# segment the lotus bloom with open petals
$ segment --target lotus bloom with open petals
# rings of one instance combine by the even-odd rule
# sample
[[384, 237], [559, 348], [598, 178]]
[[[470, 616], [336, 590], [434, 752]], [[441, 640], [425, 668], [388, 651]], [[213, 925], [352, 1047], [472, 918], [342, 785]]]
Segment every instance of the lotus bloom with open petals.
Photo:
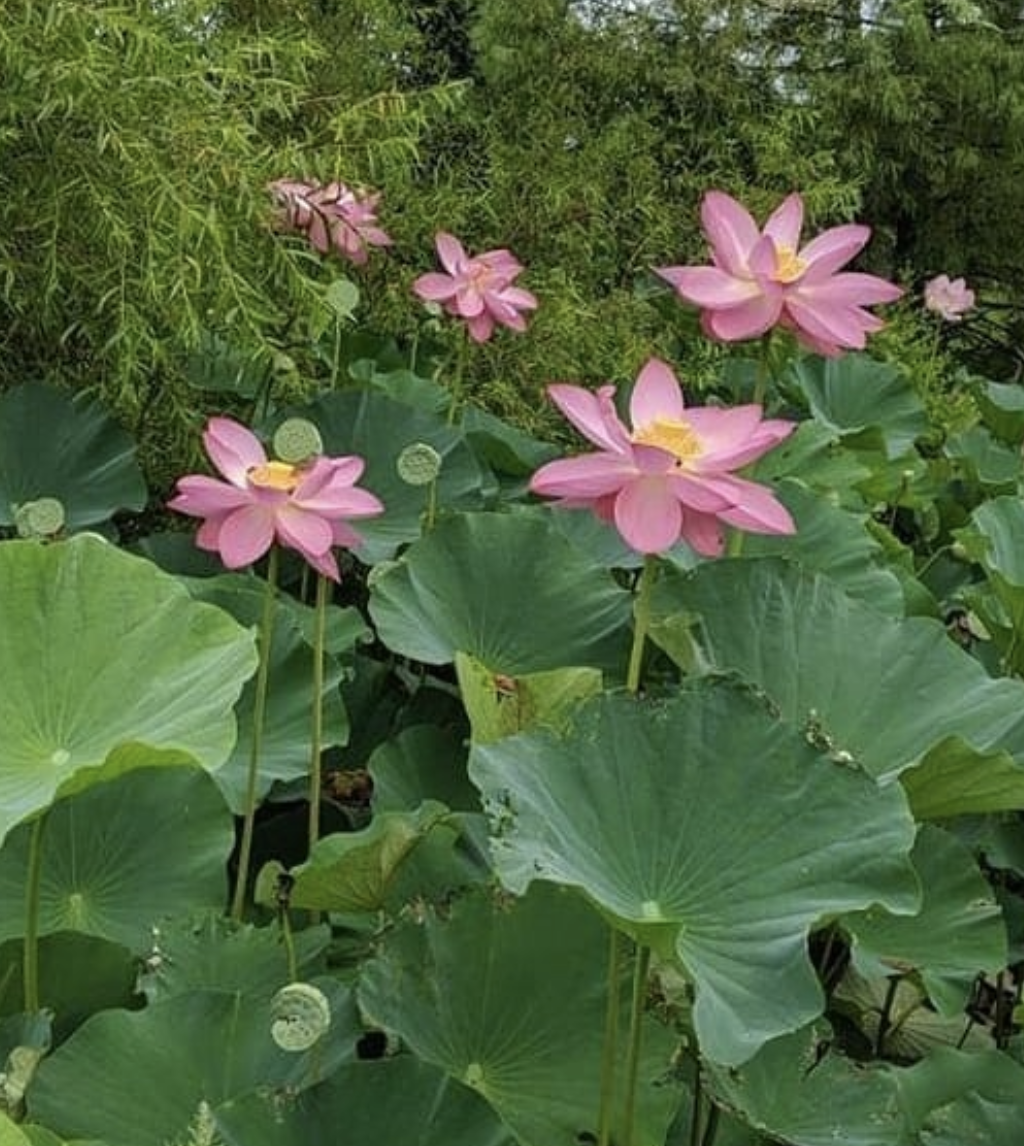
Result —
[[594, 393], [578, 386], [557, 384], [548, 388], [549, 395], [567, 419], [600, 450], [544, 464], [529, 483], [534, 493], [559, 499], [563, 505], [587, 508], [614, 524], [627, 545], [641, 554], [661, 553], [683, 539], [702, 556], [719, 556], [724, 549], [723, 523], [750, 532], [789, 534], [796, 529], [788, 512], [767, 488], [732, 473], [761, 456], [791, 433], [796, 424], [781, 420], [763, 420], [761, 406], [686, 408], [679, 384], [668, 364], [652, 358], [641, 370], [630, 400], [631, 430], [620, 419], [613, 403], [614, 387], [606, 386]]
[[492, 250], [473, 257], [468, 256], [461, 242], [452, 235], [442, 232], [437, 234], [435, 242], [440, 261], [447, 273], [431, 272], [418, 277], [413, 284], [413, 292], [424, 301], [440, 303], [448, 314], [465, 319], [471, 339], [477, 342], [488, 341], [497, 325], [503, 325], [519, 333], [526, 329], [526, 321], [522, 312], [534, 310], [539, 303], [530, 292], [511, 284], [524, 268], [507, 249]]
[[376, 516], [384, 510], [377, 497], [355, 485], [365, 469], [363, 460], [357, 456], [333, 457], [321, 456], [299, 465], [268, 459], [262, 444], [250, 430], [231, 419], [216, 416], [210, 420], [202, 438], [209, 456], [225, 480], [195, 474], [181, 478], [169, 506], [186, 515], [204, 519], [195, 539], [199, 548], [217, 553], [229, 569], [241, 568], [259, 559], [275, 542], [299, 552], [311, 566], [334, 581], [340, 578], [333, 550], [336, 545], [354, 549], [362, 541], [347, 520]]
[[924, 287], [924, 304], [927, 309], [939, 315], [948, 322], [960, 322], [965, 314], [975, 306], [975, 293], [967, 287], [963, 277], [951, 280], [948, 275], [942, 274], [930, 280]]
[[864, 349], [867, 334], [881, 329], [883, 321], [864, 307], [897, 300], [904, 292], [892, 283], [872, 275], [839, 270], [865, 247], [872, 231], [866, 225], [850, 224], [828, 229], [801, 248], [800, 241], [804, 212], [802, 197], [795, 193], [787, 197], [759, 231], [755, 220], [741, 204], [721, 191], [707, 192], [701, 210], [703, 231], [711, 246], [713, 266], [658, 267], [655, 272], [671, 284], [683, 299], [701, 308], [704, 331], [714, 340], [730, 342], [757, 338], [778, 325], [791, 329], [802, 343], [822, 355], [837, 356], [844, 349]]
[[369, 248], [391, 245], [392, 239], [377, 225], [376, 208], [380, 198], [379, 194], [360, 194], [337, 180], [325, 186], [311, 182], [282, 179], [270, 183], [269, 188], [282, 209], [282, 224], [287, 229], [305, 233], [313, 247], [322, 254], [326, 254], [332, 247], [355, 264], [366, 264]]

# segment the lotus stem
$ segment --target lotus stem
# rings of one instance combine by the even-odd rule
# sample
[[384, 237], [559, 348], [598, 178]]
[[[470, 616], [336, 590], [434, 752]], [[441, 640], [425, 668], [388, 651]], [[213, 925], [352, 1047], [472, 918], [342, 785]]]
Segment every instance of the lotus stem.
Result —
[[609, 1146], [611, 1138], [611, 1127], [616, 1088], [616, 1066], [618, 1055], [619, 985], [622, 966], [620, 936], [614, 928], [609, 928], [609, 938], [605, 1028], [601, 1067], [600, 1101], [598, 1124], [598, 1146]]
[[23, 993], [25, 1010], [30, 1016], [40, 1011], [39, 978], [39, 917], [40, 911], [43, 840], [48, 811], [44, 811], [33, 822], [30, 836], [26, 882], [25, 915], [25, 931], [23, 943]]
[[624, 1105], [624, 1146], [633, 1146], [636, 1102], [643, 1024], [651, 950], [648, 946], [642, 945], [637, 948], [635, 957], [629, 1038], [626, 1063], [626, 1089]]
[[318, 574], [316, 589], [313, 660], [313, 696], [310, 758], [308, 847], [310, 854], [319, 838], [322, 782], [321, 759], [323, 732], [323, 700], [326, 620], [329, 579], [322, 574]]
[[657, 557], [652, 554], [647, 554], [639, 577], [634, 608], [634, 630], [626, 683], [627, 690], [635, 695], [639, 692], [644, 647], [650, 620], [651, 591], [655, 576]]
[[753, 399], [754, 403], [763, 407], [767, 393], [768, 385], [773, 373], [771, 367], [771, 354], [772, 330], [762, 336], [760, 343], [760, 349], [754, 387]]
[[253, 723], [242, 834], [239, 852], [239, 861], [230, 918], [237, 924], [242, 921], [249, 875], [253, 842], [259, 773], [268, 689], [270, 656], [276, 601], [276, 590], [278, 570], [278, 548], [272, 545], [268, 560], [263, 608], [258, 634], [259, 656], [253, 711]]

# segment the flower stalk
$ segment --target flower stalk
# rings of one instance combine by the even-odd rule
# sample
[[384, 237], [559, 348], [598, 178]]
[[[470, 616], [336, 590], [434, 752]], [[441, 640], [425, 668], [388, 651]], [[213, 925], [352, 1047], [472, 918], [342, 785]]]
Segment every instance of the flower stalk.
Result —
[[597, 1142], [598, 1146], [610, 1146], [612, 1117], [616, 1088], [616, 1065], [618, 1060], [619, 984], [622, 968], [621, 941], [617, 930], [609, 927], [609, 937], [605, 1028], [601, 1067], [600, 1099]]
[[259, 774], [269, 681], [269, 667], [275, 614], [279, 553], [277, 546], [272, 546], [269, 552], [262, 614], [258, 632], [259, 660], [255, 688], [252, 729], [242, 834], [239, 851], [239, 860], [230, 918], [236, 923], [242, 922], [251, 861]]
[[309, 802], [308, 849], [311, 854], [319, 838], [322, 780], [321, 758], [323, 737], [323, 699], [326, 619], [329, 585], [329, 579], [320, 573], [317, 578], [314, 624], [313, 667], [313, 695], [309, 782]]
[[624, 1146], [633, 1146], [635, 1137], [634, 1130], [637, 1090], [642, 1040], [642, 1026], [646, 1002], [648, 974], [650, 965], [651, 949], [645, 945], [639, 945], [635, 954], [629, 1037], [626, 1062], [626, 1089], [624, 1103]]
[[656, 574], [657, 560], [656, 555], [647, 554], [639, 576], [634, 607], [634, 631], [627, 673], [626, 687], [629, 692], [635, 695], [639, 692], [645, 643], [650, 622], [651, 604], [651, 593]]
[[29, 844], [25, 902], [25, 931], [23, 943], [23, 994], [25, 1011], [31, 1016], [40, 1011], [39, 975], [39, 923], [43, 845], [44, 831], [49, 812], [45, 811], [33, 821]]

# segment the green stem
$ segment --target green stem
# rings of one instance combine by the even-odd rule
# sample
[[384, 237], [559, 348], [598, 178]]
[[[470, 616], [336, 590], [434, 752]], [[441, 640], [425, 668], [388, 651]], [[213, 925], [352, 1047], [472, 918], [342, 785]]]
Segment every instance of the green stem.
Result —
[[763, 406], [765, 401], [769, 381], [773, 374], [770, 355], [772, 336], [772, 332], [770, 331], [762, 336], [760, 343], [760, 350], [754, 388], [753, 400], [755, 404]]
[[447, 421], [450, 426], [455, 424], [463, 403], [463, 383], [470, 344], [468, 333], [463, 330], [460, 334], [454, 368], [449, 384], [449, 402], [447, 416]]
[[239, 924], [242, 919], [248, 882], [254, 832], [258, 782], [268, 688], [270, 656], [276, 600], [276, 588], [278, 568], [278, 549], [273, 545], [269, 554], [262, 615], [258, 634], [259, 662], [255, 686], [252, 734], [242, 835], [239, 853], [239, 861], [230, 919]]
[[651, 949], [646, 946], [639, 946], [635, 958], [629, 1037], [626, 1065], [626, 1090], [624, 1108], [624, 1146], [633, 1146], [636, 1099], [639, 1070], [643, 1020], [646, 1000], [648, 974], [650, 963]]
[[429, 532], [435, 525], [437, 512], [438, 490], [438, 478], [436, 477], [431, 480], [428, 490], [428, 500], [423, 522], [423, 533]]
[[310, 761], [308, 849], [311, 853], [319, 837], [322, 783], [321, 758], [323, 735], [323, 718], [324, 654], [328, 590], [331, 581], [322, 574], [318, 574], [316, 590], [313, 661], [313, 698]]
[[288, 982], [293, 983], [298, 980], [297, 958], [293, 935], [291, 927], [288, 906], [283, 906], [280, 911], [279, 915], [281, 931], [285, 947], [288, 970]]
[[600, 1100], [598, 1124], [598, 1146], [609, 1146], [611, 1138], [611, 1126], [615, 1095], [616, 1064], [618, 1055], [619, 983], [621, 975], [621, 944], [619, 934], [614, 928], [609, 928], [609, 937], [605, 1027], [601, 1067]]
[[701, 1146], [702, 1114], [702, 1102], [703, 1092], [701, 1063], [698, 1056], [695, 1064], [689, 1140], [690, 1146]]
[[335, 317], [334, 331], [333, 350], [329, 383], [329, 391], [333, 392], [337, 387], [340, 370], [341, 347], [342, 331], [342, 323], [340, 317]]
[[44, 811], [33, 822], [30, 836], [26, 882], [25, 913], [25, 933], [23, 943], [23, 990], [25, 1011], [31, 1015], [40, 1011], [38, 946], [42, 864], [42, 843], [48, 812]]
[[637, 588], [634, 609], [634, 629], [632, 646], [629, 661], [626, 686], [628, 691], [635, 694], [639, 691], [644, 647], [650, 620], [651, 591], [655, 576], [657, 556], [648, 553], [645, 557]]

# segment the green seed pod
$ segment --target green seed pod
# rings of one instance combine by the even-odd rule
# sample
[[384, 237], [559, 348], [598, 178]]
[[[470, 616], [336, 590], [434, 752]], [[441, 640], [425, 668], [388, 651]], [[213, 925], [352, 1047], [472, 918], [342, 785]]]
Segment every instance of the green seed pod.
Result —
[[303, 418], [288, 418], [278, 427], [273, 436], [273, 451], [281, 461], [297, 465], [323, 453], [323, 443], [321, 435], [315, 424]]
[[23, 538], [48, 538], [57, 535], [64, 527], [66, 518], [63, 505], [57, 498], [45, 497], [21, 504], [15, 512], [15, 524], [18, 535]]
[[396, 462], [396, 469], [401, 479], [408, 484], [414, 486], [428, 485], [439, 476], [442, 466], [442, 458], [439, 452], [427, 443], [415, 442], [403, 449]]
[[295, 982], [280, 989], [271, 1000], [271, 1037], [281, 1049], [292, 1052], [302, 1052], [312, 1047], [329, 1029], [331, 1022], [331, 1013], [329, 1001], [322, 991], [309, 983]]

